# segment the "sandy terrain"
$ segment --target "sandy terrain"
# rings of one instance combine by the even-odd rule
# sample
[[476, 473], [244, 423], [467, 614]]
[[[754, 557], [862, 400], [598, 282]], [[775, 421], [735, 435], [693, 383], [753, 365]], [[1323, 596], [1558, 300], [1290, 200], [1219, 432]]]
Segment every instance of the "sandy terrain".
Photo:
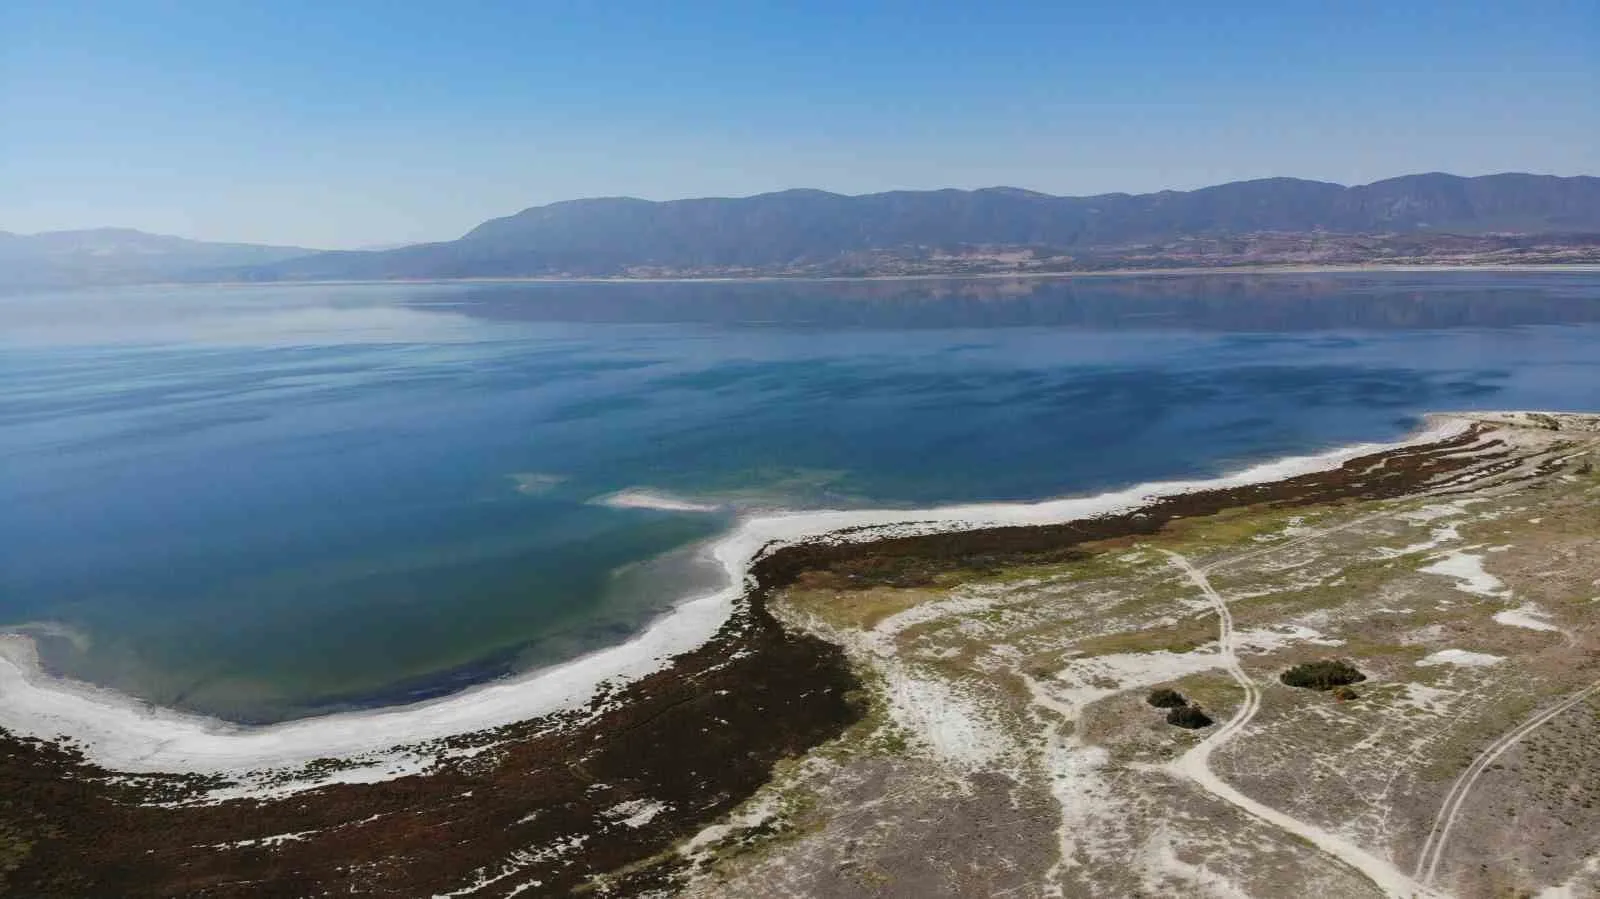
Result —
[[[1098, 553], [1070, 561], [987, 558], [924, 578], [808, 575], [775, 605], [785, 621], [844, 646], [878, 710], [853, 732], [788, 768], [752, 801], [760, 831], [693, 849], [690, 896], [1222, 896], [1571, 897], [1600, 895], [1600, 538], [1600, 417], [1493, 414], [1469, 451], [1479, 462], [1407, 496], [1290, 507], [1271, 503], [1172, 523], [1155, 535], [1100, 543]], [[1344, 658], [1365, 676], [1344, 694], [1287, 686], [1278, 676], [1297, 663]], [[1173, 687], [1214, 721], [1198, 731], [1174, 727], [1143, 700], [1154, 686]]]

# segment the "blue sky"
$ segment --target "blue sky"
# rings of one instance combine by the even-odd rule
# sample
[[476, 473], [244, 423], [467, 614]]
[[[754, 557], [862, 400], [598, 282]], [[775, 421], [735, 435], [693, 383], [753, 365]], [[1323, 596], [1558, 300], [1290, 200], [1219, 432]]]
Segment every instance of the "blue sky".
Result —
[[1317, 3], [564, 3], [172, 2], [0, 1], [0, 229], [22, 232], [114, 224], [193, 237], [339, 247], [455, 237], [483, 219], [554, 200], [610, 194], [654, 198], [745, 194], [805, 185], [844, 192], [1006, 184], [1066, 194], [1182, 188], [1280, 174], [1356, 183], [1417, 171], [1600, 173], [1600, 3], [1587, 2]]

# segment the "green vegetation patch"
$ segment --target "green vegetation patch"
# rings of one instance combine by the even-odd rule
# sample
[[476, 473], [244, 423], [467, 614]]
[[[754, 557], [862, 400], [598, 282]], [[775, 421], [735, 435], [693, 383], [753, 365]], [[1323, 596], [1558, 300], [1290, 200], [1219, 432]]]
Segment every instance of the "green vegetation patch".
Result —
[[1072, 647], [1085, 657], [1118, 654], [1164, 652], [1179, 654], [1191, 652], [1215, 640], [1216, 627], [1211, 622], [1191, 620], [1173, 627], [1149, 629], [1102, 635], [1077, 641]]
[[1345, 660], [1320, 660], [1294, 666], [1280, 675], [1280, 679], [1284, 684], [1294, 687], [1322, 690], [1331, 690], [1366, 680], [1366, 675]]
[[0, 821], [0, 893], [6, 892], [6, 881], [7, 875], [19, 868], [32, 852], [33, 842], [30, 834], [21, 828], [14, 825], [10, 822]]
[[813, 615], [834, 627], [870, 630], [887, 618], [925, 602], [947, 599], [947, 594], [928, 590], [876, 587], [847, 592], [838, 591], [828, 587], [817, 587], [807, 574], [796, 587], [787, 591], [780, 600], [796, 610]]

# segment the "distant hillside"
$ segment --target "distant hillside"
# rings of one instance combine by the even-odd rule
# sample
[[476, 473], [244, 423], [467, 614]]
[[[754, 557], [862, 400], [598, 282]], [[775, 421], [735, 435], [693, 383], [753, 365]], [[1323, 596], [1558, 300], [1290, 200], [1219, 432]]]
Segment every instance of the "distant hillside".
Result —
[[[626, 198], [586, 199], [549, 204], [483, 223], [458, 240], [376, 252], [335, 252], [260, 266], [240, 275], [252, 279], [446, 278], [560, 275], [867, 274], [1028, 268], [1023, 259], [1060, 267], [1116, 267], [1125, 256], [1157, 262], [1169, 258], [1160, 248], [1195, 239], [1275, 235], [1449, 235], [1454, 238], [1488, 235], [1592, 235], [1600, 232], [1600, 178], [1505, 174], [1468, 178], [1436, 173], [1401, 177], [1355, 187], [1289, 178], [1237, 182], [1192, 191], [1061, 197], [1012, 188], [891, 192], [857, 197], [800, 189], [736, 199], [715, 198], [656, 202]], [[1365, 261], [1361, 245], [1345, 245], [1336, 261]], [[1490, 240], [1482, 242], [1482, 253], [1529, 252]], [[1318, 251], [1301, 248], [1294, 261], [1316, 261]], [[1558, 251], [1572, 243], [1564, 237], [1553, 244]], [[1420, 259], [1433, 252], [1423, 240]], [[1249, 257], [1236, 261], [1280, 261]]]
[[116, 228], [19, 234], [0, 231], [0, 287], [38, 287], [138, 283], [164, 280], [265, 264], [315, 253], [307, 248], [205, 242]]

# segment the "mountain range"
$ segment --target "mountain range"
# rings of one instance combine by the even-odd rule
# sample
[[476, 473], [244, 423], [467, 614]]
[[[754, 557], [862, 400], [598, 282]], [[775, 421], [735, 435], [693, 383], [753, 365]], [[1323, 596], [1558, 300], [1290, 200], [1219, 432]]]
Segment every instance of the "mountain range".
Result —
[[202, 277], [208, 272], [227, 279], [242, 268], [306, 256], [318, 251], [299, 247], [207, 242], [120, 228], [102, 228], [21, 235], [0, 231], [0, 287], [43, 287], [143, 283]]
[[[1190, 191], [1066, 197], [1007, 187], [967, 190], [900, 191], [854, 196], [800, 189], [747, 197], [652, 201], [630, 198], [582, 199], [537, 206], [483, 223], [456, 240], [377, 251], [308, 252], [282, 248], [169, 242], [169, 254], [74, 252], [47, 258], [56, 266], [86, 265], [99, 278], [138, 272], [207, 280], [308, 280], [530, 277], [624, 277], [901, 274], [941, 272], [1059, 270], [1294, 262], [1452, 261], [1600, 261], [1600, 178], [1507, 173], [1472, 178], [1430, 172], [1355, 186], [1290, 178], [1236, 182]], [[11, 260], [0, 236], [0, 279]], [[78, 234], [130, 235], [119, 231]]]

